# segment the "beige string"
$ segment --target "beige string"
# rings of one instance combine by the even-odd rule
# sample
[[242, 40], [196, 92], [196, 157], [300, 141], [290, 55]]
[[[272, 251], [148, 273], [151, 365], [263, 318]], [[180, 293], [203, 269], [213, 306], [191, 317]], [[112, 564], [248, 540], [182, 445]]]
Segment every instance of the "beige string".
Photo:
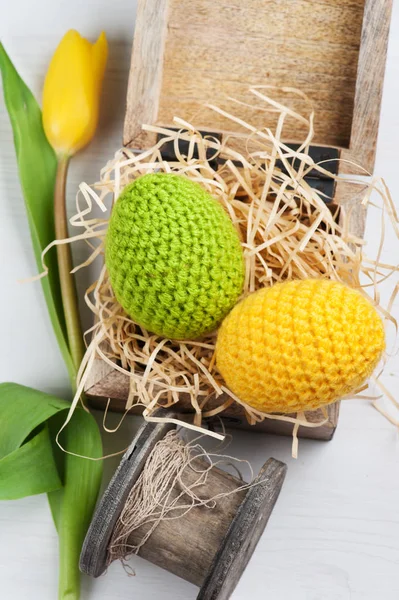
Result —
[[[107, 565], [118, 558], [126, 566], [126, 559], [133, 554], [137, 554], [161, 522], [165, 520], [178, 519], [186, 515], [195, 507], [204, 507], [211, 510], [217, 506], [217, 501], [241, 490], [247, 489], [258, 483], [252, 483], [253, 471], [249, 462], [225, 455], [208, 453], [198, 442], [198, 437], [187, 443], [181, 438], [176, 430], [172, 430], [154, 446], [137, 481], [132, 488], [114, 529], [108, 550]], [[211, 497], [204, 497], [203, 492], [210, 472], [216, 465], [229, 464], [234, 467], [242, 478], [236, 466], [243, 463], [249, 467], [251, 483], [244, 483], [232, 491], [218, 494]], [[138, 542], [133, 545], [129, 540], [132, 533], [142, 527], [143, 532]], [[195, 475], [191, 483], [186, 482], [188, 470]], [[172, 491], [177, 489], [180, 493], [172, 495]]]

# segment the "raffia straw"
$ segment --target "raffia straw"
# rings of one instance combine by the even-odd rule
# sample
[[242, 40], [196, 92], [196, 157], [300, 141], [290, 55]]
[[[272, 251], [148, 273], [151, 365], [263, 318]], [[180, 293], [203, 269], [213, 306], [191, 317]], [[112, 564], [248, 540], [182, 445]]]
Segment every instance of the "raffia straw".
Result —
[[[241, 129], [242, 134], [230, 134], [223, 143], [211, 136], [202, 136], [193, 126], [178, 118], [174, 120], [178, 131], [159, 126], [143, 125], [146, 131], [165, 136], [151, 148], [140, 153], [127, 149], [120, 149], [102, 170], [100, 182], [92, 186], [81, 184], [77, 198], [77, 214], [70, 222], [83, 231], [73, 239], [87, 239], [91, 253], [84, 266], [103, 254], [108, 220], [91, 218], [93, 202], [104, 211], [105, 205], [111, 206], [123, 187], [141, 175], [158, 171], [182, 174], [204, 186], [224, 207], [240, 235], [246, 266], [244, 295], [263, 287], [287, 280], [319, 277], [340, 281], [362, 291], [373, 303], [387, 322], [397, 325], [390, 312], [398, 287], [397, 283], [386, 307], [379, 299], [379, 285], [398, 272], [398, 267], [381, 261], [384, 242], [384, 227], [389, 225], [399, 240], [399, 219], [385, 181], [375, 177], [365, 186], [365, 178], [345, 177], [345, 181], [360, 186], [351, 203], [340, 207], [340, 219], [337, 223], [337, 206], [329, 206], [318, 192], [310, 187], [304, 178], [311, 169], [326, 175], [325, 163], [315, 164], [308, 152], [313, 135], [314, 113], [310, 102], [302, 92], [288, 88], [276, 91], [287, 93], [287, 106], [273, 100], [274, 88], [257, 87], [249, 90], [245, 107], [276, 113], [277, 130], [259, 129], [240, 118], [240, 103], [234, 102], [225, 107], [207, 106]], [[92, 284], [86, 294], [86, 302], [95, 317], [95, 325], [89, 330], [92, 339], [79, 375], [80, 390], [87, 378], [95, 356], [130, 378], [130, 390], [126, 405], [127, 410], [136, 405], [144, 405], [147, 420], [158, 406], [168, 407], [178, 403], [181, 393], [190, 398], [195, 416], [191, 428], [202, 431], [201, 417], [222, 411], [234, 401], [243, 406], [250, 424], [267, 418], [284, 420], [294, 424], [294, 454], [298, 428], [319, 426], [300, 417], [261, 413], [244, 404], [225, 387], [214, 361], [216, 333], [201, 339], [181, 342], [166, 340], [145, 330], [128, 317], [116, 300], [104, 266], [97, 282]], [[379, 207], [383, 222], [380, 247], [376, 257], [368, 257], [365, 252], [365, 242], [350, 232], [349, 220], [354, 207], [372, 205], [371, 196], [375, 197], [372, 204]], [[307, 133], [297, 151], [282, 142], [286, 119], [294, 119], [307, 127]], [[301, 114], [289, 108], [290, 98], [297, 96], [307, 101], [308, 113]], [[176, 154], [176, 161], [161, 160], [162, 147], [172, 141]], [[179, 144], [183, 140], [190, 143], [187, 157], [180, 152]], [[209, 407], [209, 400], [219, 398], [219, 407]], [[214, 166], [214, 158], [224, 159], [224, 166]], [[285, 166], [284, 172], [279, 168], [277, 160]], [[78, 401], [76, 395], [69, 417]], [[295, 167], [288, 161], [295, 157]]]

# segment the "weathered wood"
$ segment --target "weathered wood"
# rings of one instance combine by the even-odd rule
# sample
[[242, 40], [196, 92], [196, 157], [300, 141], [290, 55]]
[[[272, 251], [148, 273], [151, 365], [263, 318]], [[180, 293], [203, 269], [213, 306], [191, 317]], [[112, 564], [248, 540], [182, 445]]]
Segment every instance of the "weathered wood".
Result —
[[[154, 134], [140, 134], [142, 123], [172, 125], [176, 115], [193, 123], [197, 128], [227, 134], [233, 132], [240, 134], [243, 130], [223, 117], [203, 108], [204, 102], [223, 103], [228, 95], [243, 101], [248, 86], [264, 84], [295, 87], [306, 93], [312, 101], [316, 113], [314, 143], [346, 149], [344, 158], [354, 161], [371, 171], [374, 161], [392, 0], [299, 0], [273, 1], [253, 0], [216, 3], [212, 0], [200, 0], [194, 3], [189, 0], [139, 0], [124, 136], [125, 145], [144, 148], [154, 144]], [[240, 116], [260, 127], [274, 127], [275, 114], [240, 107]], [[285, 142], [302, 140], [305, 132], [298, 121], [288, 120], [284, 132]], [[291, 105], [299, 110], [307, 110], [303, 100], [298, 99]], [[355, 172], [348, 163], [340, 172]]]
[[[161, 89], [162, 75], [164, 60], [164, 49], [167, 27], [167, 10], [168, 0], [138, 1], [136, 20], [136, 24], [131, 65], [129, 76], [126, 113], [124, 129], [124, 145], [127, 146], [131, 140], [135, 139], [140, 144], [146, 144], [145, 137], [141, 137], [143, 123], [153, 123], [157, 118]], [[130, 115], [136, 115], [133, 120]]]
[[350, 233], [360, 238], [364, 237], [367, 213], [367, 207], [360, 203], [369, 187], [366, 184], [362, 185], [343, 180], [337, 182], [334, 199], [336, 203], [344, 208], [346, 217], [345, 220]]
[[[196, 507], [177, 519], [162, 521], [139, 551], [140, 556], [201, 587], [197, 600], [226, 600], [234, 589], [248, 562], [267, 523], [279, 494], [286, 474], [286, 464], [271, 458], [265, 464], [249, 489], [241, 491], [242, 481], [215, 467], [209, 473], [206, 483], [196, 488], [198, 494], [208, 498], [227, 493], [226, 497], [217, 499], [215, 508]], [[147, 423], [140, 431], [123, 457], [120, 465], [102, 498], [95, 513], [84, 542], [80, 560], [80, 568], [85, 573], [97, 577], [105, 571], [107, 562], [107, 551], [115, 525], [123, 508], [130, 490], [138, 478], [152, 449], [175, 425], [162, 423]], [[191, 467], [186, 469], [185, 484], [191, 484], [198, 476]], [[140, 539], [146, 528], [139, 528], [127, 541], [135, 545]], [[182, 491], [176, 483], [170, 498], [174, 498]], [[198, 458], [193, 463], [194, 469], [204, 460]]]
[[[349, 149], [343, 151], [342, 158], [355, 163], [372, 173], [374, 168], [379, 125], [381, 104], [392, 6], [392, 0], [365, 0], [364, 16], [357, 73], [356, 88]], [[357, 172], [364, 175], [364, 171], [355, 169], [351, 164], [340, 163], [340, 173], [350, 173]]]
[[116, 522], [125, 503], [131, 488], [136, 481], [151, 451], [156, 443], [166, 435], [166, 433], [176, 426], [169, 423], [143, 423], [125, 454], [98, 506], [86, 536], [82, 549], [80, 560], [80, 570], [95, 577], [99, 576], [106, 570], [108, 547]]
[[[104, 410], [110, 400], [109, 409], [116, 412], [125, 412], [129, 389], [129, 377], [114, 369], [94, 385], [84, 390], [92, 407]], [[227, 427], [281, 435], [292, 435], [293, 424], [285, 421], [270, 419], [266, 419], [262, 422], [254, 425], [249, 424], [243, 408], [238, 403], [234, 403], [222, 412], [220, 416]], [[299, 427], [298, 436], [304, 438], [327, 440], [332, 438], [338, 422], [339, 408], [339, 402], [326, 406], [328, 418], [327, 422], [318, 427]], [[194, 412], [188, 395], [181, 394], [176, 409], [181, 415]], [[324, 417], [322, 409], [312, 411], [306, 411], [306, 417], [309, 422], [316, 423], [323, 421]], [[222, 396], [216, 399], [211, 399], [207, 405], [207, 409], [215, 408], [226, 400], [226, 395]], [[143, 407], [135, 407], [131, 409], [131, 414], [142, 414]], [[97, 360], [92, 368], [95, 372]], [[295, 417], [292, 413], [288, 416]]]
[[255, 481], [261, 484], [250, 488], [233, 521], [216, 555], [198, 596], [196, 600], [227, 600], [235, 588], [250, 559], [267, 524], [282, 487], [287, 468], [284, 463], [271, 458], [263, 466]]
[[[216, 131], [236, 130], [234, 125], [219, 115], [202, 110], [202, 105], [210, 100], [214, 103], [222, 102], [230, 95], [242, 101], [249, 86], [263, 84], [296, 87], [307, 93], [314, 103], [318, 115], [315, 141], [326, 145], [347, 146], [349, 142], [363, 11], [363, 1], [348, 2], [344, 0], [329, 2], [294, 0], [276, 3], [253, 0], [215, 4], [212, 0], [201, 0], [193, 3], [189, 0], [169, 0], [167, 11], [167, 35], [162, 51], [162, 83], [155, 122], [170, 125], [175, 114], [190, 121], [195, 115], [194, 125], [200, 128], [210, 126]], [[138, 59], [133, 48], [133, 64], [140, 60], [140, 81], [148, 77], [149, 103], [153, 99], [152, 65], [160, 59], [155, 46], [152, 54], [141, 54]], [[275, 116], [240, 107], [240, 115], [260, 126], [273, 126]], [[136, 123], [134, 130], [141, 126], [140, 117], [128, 108], [125, 141], [129, 139], [129, 145], [141, 144], [142, 140], [130, 136], [133, 129], [130, 122]], [[287, 140], [299, 140], [305, 132], [298, 122], [288, 122], [285, 134]], [[148, 36], [152, 36], [156, 29], [137, 16], [136, 31], [146, 30]], [[135, 83], [132, 79], [127, 98], [136, 98]], [[295, 107], [302, 110], [307, 108], [303, 100], [295, 101]], [[148, 5], [153, 3], [143, 0], [142, 4]]]
[[[195, 492], [204, 498], [232, 492], [229, 496], [218, 499], [216, 508], [208, 509], [201, 507], [195, 507], [188, 513], [180, 518], [162, 521], [154, 531], [148, 541], [139, 549], [139, 556], [200, 587], [204, 580], [212, 564], [219, 547], [227, 532], [241, 504], [246, 496], [248, 490], [235, 491], [242, 483], [235, 477], [215, 467], [209, 473], [206, 485], [198, 487]], [[146, 531], [146, 527], [139, 527], [129, 538], [128, 543], [134, 545], [138, 543]], [[187, 467], [184, 477], [185, 484], [189, 485], [198, 479], [198, 473]], [[205, 468], [210, 464], [205, 461], [198, 459], [194, 462], [195, 468]], [[180, 486], [176, 485], [170, 496], [173, 501], [181, 492]]]

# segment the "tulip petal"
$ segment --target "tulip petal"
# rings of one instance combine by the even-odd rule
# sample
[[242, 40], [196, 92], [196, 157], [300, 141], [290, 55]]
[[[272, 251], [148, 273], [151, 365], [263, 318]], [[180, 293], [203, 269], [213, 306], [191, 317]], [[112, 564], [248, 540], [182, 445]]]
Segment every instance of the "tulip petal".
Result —
[[46, 134], [50, 142], [59, 154], [72, 155], [87, 144], [94, 135], [98, 120], [100, 91], [107, 55], [107, 44], [105, 34], [101, 34], [97, 42], [93, 45], [76, 31], [70, 29], [61, 41], [52, 58], [45, 81], [43, 95], [43, 121]]

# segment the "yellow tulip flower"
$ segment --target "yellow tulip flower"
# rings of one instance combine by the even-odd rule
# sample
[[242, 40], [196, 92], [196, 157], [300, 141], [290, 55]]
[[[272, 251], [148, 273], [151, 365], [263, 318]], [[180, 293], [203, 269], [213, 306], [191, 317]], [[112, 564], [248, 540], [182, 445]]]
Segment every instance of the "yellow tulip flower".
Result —
[[[43, 94], [43, 125], [48, 141], [56, 151], [58, 160], [54, 197], [54, 213], [56, 239], [61, 241], [68, 238], [68, 224], [65, 198], [66, 182], [69, 159], [92, 139], [98, 123], [100, 94], [108, 52], [107, 40], [104, 31], [93, 45], [76, 31], [70, 29], [62, 39], [53, 56], [45, 80]], [[84, 353], [84, 347], [77, 301], [75, 282], [71, 272], [73, 267], [70, 247], [66, 243], [57, 244], [57, 256], [59, 275], [69, 348], [75, 369], [78, 370]]]
[[70, 30], [64, 36], [56, 50], [51, 61], [44, 84], [43, 99], [43, 124], [47, 138], [59, 156], [71, 156], [86, 145], [92, 138], [95, 132], [98, 120], [100, 92], [108, 53], [108, 45], [104, 31], [93, 45], [74, 30]]

